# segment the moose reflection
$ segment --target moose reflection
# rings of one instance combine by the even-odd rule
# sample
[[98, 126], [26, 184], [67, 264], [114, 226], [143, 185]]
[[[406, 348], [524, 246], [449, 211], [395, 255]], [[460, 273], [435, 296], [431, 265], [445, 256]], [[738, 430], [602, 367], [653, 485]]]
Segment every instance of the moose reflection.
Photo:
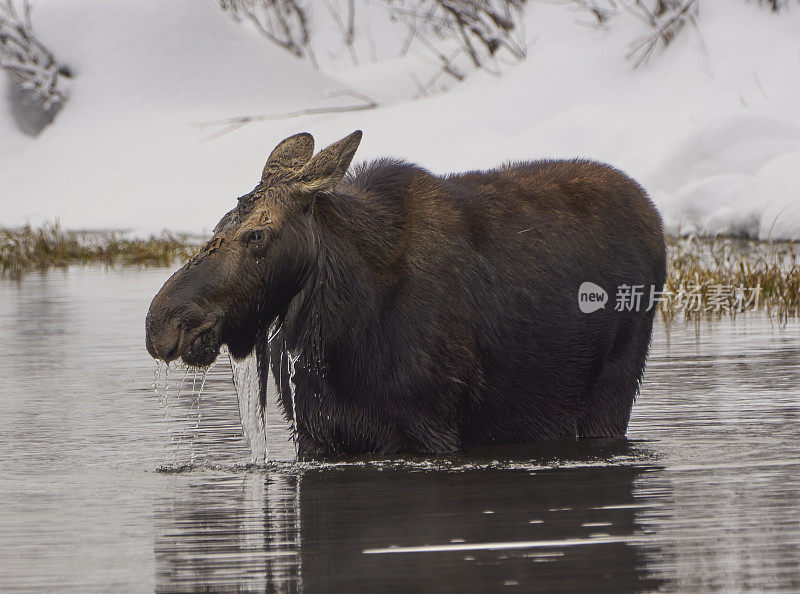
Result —
[[362, 136], [355, 132], [314, 155], [312, 136], [304, 132], [283, 140], [270, 155], [258, 185], [221, 219], [206, 247], [168, 280], [151, 304], [147, 319], [147, 349], [155, 357], [203, 367], [213, 362], [224, 343], [236, 359], [257, 351], [264, 386], [269, 365], [277, 381], [284, 413], [295, 420], [300, 455], [453, 451], [476, 445], [624, 435], [646, 359], [655, 311], [642, 308], [620, 311], [608, 306], [586, 315], [578, 306], [578, 286], [589, 281], [612, 293], [623, 284], [662, 288], [665, 277], [665, 247], [660, 217], [640, 186], [614, 168], [587, 161], [545, 161], [510, 164], [489, 171], [437, 176], [418, 166], [385, 158], [348, 170]]
[[[309, 469], [297, 474], [274, 469], [270, 472], [198, 477], [159, 497], [154, 504], [157, 532], [155, 548], [157, 591], [217, 590], [258, 591], [386, 592], [421, 591], [494, 592], [513, 585], [524, 591], [578, 591], [591, 588], [622, 592], [658, 589], [664, 582], [648, 577], [648, 549], [638, 543], [641, 500], [635, 497], [635, 484], [659, 471], [623, 465], [586, 466], [535, 471], [523, 468], [532, 462], [519, 452], [520, 469], [492, 469], [472, 456], [463, 458], [468, 467], [460, 470], [424, 472], [396, 460], [395, 467], [351, 466]], [[627, 449], [598, 441], [559, 448], [573, 457], [607, 458]], [[516, 453], [504, 449], [494, 455], [516, 460]], [[526, 454], [543, 455], [539, 449]]]

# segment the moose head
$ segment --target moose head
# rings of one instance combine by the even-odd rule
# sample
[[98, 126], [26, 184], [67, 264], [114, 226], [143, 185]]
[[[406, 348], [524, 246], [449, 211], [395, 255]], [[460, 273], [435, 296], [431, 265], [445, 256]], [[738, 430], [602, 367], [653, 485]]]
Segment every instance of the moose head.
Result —
[[356, 131], [313, 156], [314, 142], [310, 133], [300, 133], [285, 139], [272, 151], [264, 167], [261, 179], [253, 191], [239, 198], [237, 206], [227, 213], [215, 227], [213, 236], [204, 248], [166, 282], [151, 303], [146, 321], [146, 343], [148, 351], [153, 357], [169, 362], [180, 357], [187, 364], [200, 367], [210, 365], [216, 358], [222, 345], [226, 343], [233, 358], [243, 358], [253, 349], [258, 331], [268, 326], [285, 310], [307, 281], [318, 253], [317, 237], [314, 232], [312, 208], [318, 195], [333, 192], [346, 173], [361, 140], [362, 131]]

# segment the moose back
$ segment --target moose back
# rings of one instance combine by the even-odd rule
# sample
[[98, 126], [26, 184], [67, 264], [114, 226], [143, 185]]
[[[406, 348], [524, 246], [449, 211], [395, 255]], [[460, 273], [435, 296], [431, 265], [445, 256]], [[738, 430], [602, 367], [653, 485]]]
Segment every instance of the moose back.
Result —
[[[438, 176], [407, 162], [383, 158], [348, 170], [362, 136], [358, 130], [315, 155], [312, 136], [304, 132], [285, 139], [270, 154], [258, 185], [221, 219], [205, 248], [172, 276], [154, 298], [146, 320], [147, 347], [152, 357], [199, 366], [211, 365], [224, 343], [235, 359], [257, 352], [263, 397], [271, 367], [285, 416], [294, 420], [301, 455], [330, 455], [446, 452], [477, 445], [624, 435], [643, 373], [655, 312], [647, 298], [665, 282], [665, 244], [660, 217], [640, 185], [610, 166], [587, 161], [543, 161], [508, 164], [493, 170]], [[645, 297], [620, 307], [601, 302], [590, 311], [580, 307], [579, 288], [589, 282], [608, 294], [637, 286]]]

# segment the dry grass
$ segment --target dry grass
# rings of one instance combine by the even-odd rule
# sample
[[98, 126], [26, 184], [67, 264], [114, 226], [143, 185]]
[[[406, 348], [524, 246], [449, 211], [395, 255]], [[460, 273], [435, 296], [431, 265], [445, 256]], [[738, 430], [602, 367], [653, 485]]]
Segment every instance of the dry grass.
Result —
[[706, 317], [736, 316], [751, 311], [762, 311], [784, 323], [790, 317], [797, 317], [800, 310], [800, 269], [797, 244], [790, 242], [765, 242], [717, 237], [702, 237], [693, 236], [685, 238], [668, 237], [668, 275], [665, 289], [669, 294], [660, 305], [661, 316], [668, 322], [677, 319], [696, 320]]
[[74, 265], [99, 264], [109, 266], [163, 266], [171, 264], [177, 260], [187, 258], [197, 251], [200, 242], [194, 239], [165, 232], [147, 239], [129, 238], [118, 232], [95, 233], [68, 231], [62, 229], [57, 223], [34, 228], [29, 225], [16, 229], [0, 229], [0, 276], [18, 277], [27, 272]]

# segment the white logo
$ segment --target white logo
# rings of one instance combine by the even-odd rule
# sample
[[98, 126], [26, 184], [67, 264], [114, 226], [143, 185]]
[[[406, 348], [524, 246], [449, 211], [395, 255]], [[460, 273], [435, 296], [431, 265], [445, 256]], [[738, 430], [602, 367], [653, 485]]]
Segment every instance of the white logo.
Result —
[[608, 300], [608, 294], [603, 288], [591, 282], [585, 282], [580, 285], [578, 293], [579, 308], [583, 313], [588, 314], [604, 308]]

